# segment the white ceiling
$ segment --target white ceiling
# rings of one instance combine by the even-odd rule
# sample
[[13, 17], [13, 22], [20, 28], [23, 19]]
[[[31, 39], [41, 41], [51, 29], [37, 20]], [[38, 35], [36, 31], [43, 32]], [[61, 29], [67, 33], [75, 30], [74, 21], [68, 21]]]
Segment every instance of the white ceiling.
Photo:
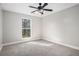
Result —
[[6, 10], [16, 12], [30, 15], [35, 16], [41, 17], [49, 15], [53, 13], [55, 13], [63, 10], [71, 7], [77, 5], [77, 3], [48, 3], [48, 6], [44, 7], [46, 8], [53, 9], [53, 12], [49, 12], [49, 11], [44, 12], [44, 15], [41, 15], [41, 14], [37, 12], [35, 13], [30, 13], [35, 10], [37, 9], [35, 9], [27, 7], [32, 5], [33, 6], [38, 6], [38, 3], [2, 3], [1, 5], [4, 10]]

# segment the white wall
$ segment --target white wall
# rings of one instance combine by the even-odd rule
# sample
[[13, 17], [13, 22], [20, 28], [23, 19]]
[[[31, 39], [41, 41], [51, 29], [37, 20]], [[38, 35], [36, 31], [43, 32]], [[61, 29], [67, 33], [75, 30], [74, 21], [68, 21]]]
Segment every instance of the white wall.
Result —
[[[27, 41], [36, 39], [40, 39], [40, 32], [41, 34], [40, 29], [40, 25], [41, 21], [40, 23], [40, 18], [27, 15], [17, 13], [8, 11], [4, 11], [3, 9], [3, 24], [4, 22], [3, 27], [3, 44], [8, 43], [22, 41]], [[32, 21], [32, 37], [29, 39], [22, 39], [22, 18], [31, 19]]]
[[79, 47], [79, 5], [72, 7], [62, 11], [55, 13], [43, 18], [43, 24], [42, 22], [43, 26], [43, 38], [50, 41], [54, 42], [58, 42], [72, 46]]
[[0, 51], [2, 47], [2, 10], [0, 5]]
[[[54, 42], [58, 42], [72, 46], [74, 46], [79, 47], [79, 5], [72, 7], [62, 11], [52, 14], [41, 19], [41, 18], [30, 16], [26, 15], [13, 12], [7, 11], [3, 11], [3, 42], [4, 44], [7, 43], [22, 41], [26, 41], [30, 40], [43, 38], [44, 39]], [[30, 39], [22, 39], [22, 35], [20, 34], [22, 34], [21, 30], [22, 32], [21, 28], [22, 30], [22, 20], [21, 20], [22, 18], [31, 19], [32, 19], [32, 38]], [[42, 32], [41, 30], [42, 28]]]

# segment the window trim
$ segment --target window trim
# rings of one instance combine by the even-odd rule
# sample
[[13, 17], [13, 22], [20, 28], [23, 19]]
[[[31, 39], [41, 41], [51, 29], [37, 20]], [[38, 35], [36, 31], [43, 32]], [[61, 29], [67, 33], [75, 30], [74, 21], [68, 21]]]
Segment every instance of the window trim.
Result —
[[[23, 36], [22, 36], [22, 39], [29, 39], [29, 38], [32, 38], [32, 19], [28, 19], [28, 18], [22, 18], [22, 21], [24, 19], [30, 20], [30, 28], [27, 28], [27, 29], [30, 29], [30, 37], [25, 37], [25, 38], [23, 38]], [[22, 29], [25, 29], [21, 27], [22, 28], [21, 30], [21, 35], [22, 35]], [[21, 22], [22, 23], [22, 22]], [[26, 28], [25, 28], [26, 29]]]

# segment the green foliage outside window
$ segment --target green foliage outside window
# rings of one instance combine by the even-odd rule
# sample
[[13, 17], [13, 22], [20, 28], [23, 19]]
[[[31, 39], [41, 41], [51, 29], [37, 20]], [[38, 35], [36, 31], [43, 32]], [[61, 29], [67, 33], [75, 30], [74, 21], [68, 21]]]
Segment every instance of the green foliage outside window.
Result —
[[31, 34], [30, 31], [31, 33], [30, 28], [30, 20], [24, 19], [22, 19], [22, 37], [25, 38], [32, 36], [29, 34]]

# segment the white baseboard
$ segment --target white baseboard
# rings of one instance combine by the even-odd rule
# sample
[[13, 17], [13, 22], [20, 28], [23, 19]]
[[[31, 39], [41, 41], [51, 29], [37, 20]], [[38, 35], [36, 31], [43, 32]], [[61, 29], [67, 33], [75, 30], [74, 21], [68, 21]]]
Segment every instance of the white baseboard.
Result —
[[[67, 44], [57, 41], [55, 41], [47, 37], [42, 38], [50, 42], [52, 42], [58, 44], [71, 48], [79, 50], [79, 47]], [[20, 41], [8, 43], [3, 44], [3, 46], [11, 45], [16, 44], [27, 42], [28, 42], [39, 39], [41, 38], [36, 38], [38, 39], [34, 39], [26, 41]], [[0, 51], [2, 48], [1, 46]]]
[[21, 41], [12, 42], [3, 44], [3, 46], [13, 45], [16, 44], [28, 42], [39, 39], [40, 38], [30, 38], [32, 39], [28, 39]]
[[16, 42], [4, 43], [3, 46], [6, 46], [16, 44], [27, 42], [28, 41], [16, 41]]
[[52, 42], [58, 44], [71, 48], [78, 50], [79, 50], [79, 47], [75, 46], [74, 46], [67, 44], [60, 42], [58, 42], [46, 37], [43, 38], [50, 42]]

